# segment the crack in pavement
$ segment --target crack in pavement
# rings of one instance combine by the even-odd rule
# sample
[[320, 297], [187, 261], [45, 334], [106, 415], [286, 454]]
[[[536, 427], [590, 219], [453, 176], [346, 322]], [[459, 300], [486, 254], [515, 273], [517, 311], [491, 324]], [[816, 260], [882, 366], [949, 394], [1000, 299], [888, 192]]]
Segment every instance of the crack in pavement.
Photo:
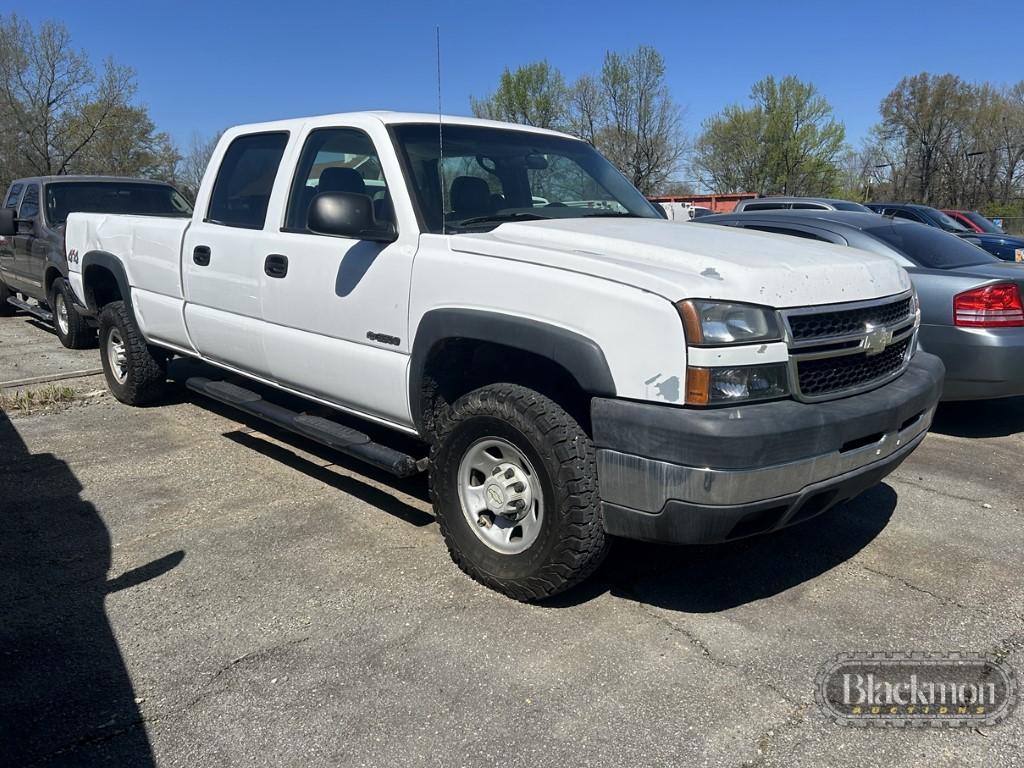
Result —
[[898, 477], [892, 477], [892, 481], [898, 483], [907, 485], [917, 489], [937, 495], [944, 498], [953, 499], [960, 501], [969, 502], [977, 505], [981, 505], [987, 503], [984, 499], [980, 499], [951, 493], [947, 491], [936, 489], [935, 487]]
[[[900, 584], [916, 592], [932, 597], [944, 605], [949, 605], [962, 610], [978, 613], [994, 618], [999, 618], [1001, 616], [979, 606], [972, 606], [964, 604], [954, 599], [929, 590], [901, 577], [858, 562], [857, 566], [863, 570]], [[1003, 616], [1009, 616], [1018, 621], [1024, 623], [1024, 615], [1008, 610]]]
[[717, 667], [733, 671], [749, 682], [762, 687], [777, 695], [788, 704], [795, 705], [801, 704], [771, 682], [759, 678], [753, 670], [715, 655], [706, 643], [689, 630], [677, 624], [653, 608], [644, 603], [637, 595], [629, 594], [630, 601], [642, 612], [659, 623], [664, 625], [673, 632], [682, 635], [688, 643], [699, 651], [701, 656]]
[[281, 650], [302, 644], [311, 639], [310, 634], [301, 637], [292, 639], [261, 650], [246, 653], [219, 667], [206, 682], [201, 685], [199, 691], [190, 702], [178, 711], [183, 711], [191, 708], [209, 695], [205, 690], [224, 674], [242, 663], [259, 662], [272, 656]]

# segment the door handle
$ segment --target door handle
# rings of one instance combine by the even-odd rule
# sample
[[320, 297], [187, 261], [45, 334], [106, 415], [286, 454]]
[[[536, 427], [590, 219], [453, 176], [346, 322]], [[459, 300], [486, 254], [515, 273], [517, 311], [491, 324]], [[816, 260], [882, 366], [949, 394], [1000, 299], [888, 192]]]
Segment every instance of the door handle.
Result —
[[286, 256], [278, 254], [271, 254], [266, 257], [264, 267], [265, 274], [270, 277], [275, 278], [282, 278], [287, 275], [288, 267], [288, 260]]
[[207, 246], [199, 245], [194, 248], [193, 255], [193, 260], [196, 265], [201, 266], [209, 266], [211, 259], [211, 249]]

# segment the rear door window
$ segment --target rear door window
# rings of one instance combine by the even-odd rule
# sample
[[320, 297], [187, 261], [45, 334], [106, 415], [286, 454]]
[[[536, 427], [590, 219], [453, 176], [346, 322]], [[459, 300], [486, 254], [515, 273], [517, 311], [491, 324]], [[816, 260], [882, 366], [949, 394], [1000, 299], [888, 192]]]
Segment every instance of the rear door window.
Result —
[[886, 213], [890, 214], [896, 218], [904, 219], [916, 222], [923, 222], [922, 218], [915, 213], [907, 210], [899, 209], [893, 210], [891, 209], [887, 209]]
[[18, 199], [23, 188], [23, 184], [13, 184], [11, 187], [5, 202], [4, 207], [9, 209], [17, 207]]
[[288, 134], [283, 132], [243, 135], [233, 140], [222, 159], [214, 184], [206, 220], [211, 223], [251, 229], [262, 229], [265, 223], [267, 208], [277, 173], [288, 139]]
[[814, 233], [809, 230], [785, 227], [776, 225], [770, 225], [752, 224], [750, 225], [744, 225], [744, 228], [768, 233], [779, 234], [824, 242], [846, 244], [838, 238], [833, 240], [823, 235]]
[[789, 208], [789, 204], [783, 203], [772, 203], [754, 203], [745, 205], [742, 210], [747, 211], [776, 210]]

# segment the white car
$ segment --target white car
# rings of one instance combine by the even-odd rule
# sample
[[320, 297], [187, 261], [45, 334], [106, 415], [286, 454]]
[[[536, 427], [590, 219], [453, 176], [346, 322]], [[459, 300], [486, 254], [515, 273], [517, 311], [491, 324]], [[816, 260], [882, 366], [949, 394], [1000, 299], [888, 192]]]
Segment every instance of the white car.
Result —
[[520, 600], [544, 598], [572, 586], [593, 571], [606, 551], [610, 535], [676, 542], [723, 541], [774, 530], [818, 514], [879, 481], [924, 439], [939, 393], [942, 363], [916, 350], [918, 308], [907, 274], [891, 260], [848, 248], [715, 227], [681, 227], [668, 221], [590, 145], [558, 132], [445, 116], [439, 133], [438, 116], [379, 112], [332, 115], [236, 127], [223, 134], [200, 188], [192, 220], [73, 213], [67, 231], [72, 286], [99, 322], [102, 363], [113, 395], [130, 405], [159, 399], [170, 355], [185, 355], [422, 440], [422, 451], [405, 453], [339, 421], [289, 411], [268, 395], [220, 381], [191, 379], [188, 387], [402, 476], [428, 469], [440, 529], [456, 564], [479, 581]]

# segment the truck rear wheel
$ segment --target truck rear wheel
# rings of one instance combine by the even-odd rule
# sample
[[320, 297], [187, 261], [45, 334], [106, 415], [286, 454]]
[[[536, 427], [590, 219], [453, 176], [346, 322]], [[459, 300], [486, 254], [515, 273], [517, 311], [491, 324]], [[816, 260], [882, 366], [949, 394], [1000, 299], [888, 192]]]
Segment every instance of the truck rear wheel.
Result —
[[549, 398], [519, 385], [497, 384], [480, 388], [460, 398], [441, 418], [431, 460], [431, 493], [441, 532], [454, 562], [472, 578], [517, 600], [540, 600], [568, 589], [588, 577], [602, 561], [608, 548], [598, 499], [595, 450], [589, 437], [570, 415]]
[[95, 333], [86, 320], [77, 310], [70, 287], [65, 279], [57, 278], [51, 287], [49, 297], [49, 303], [53, 316], [53, 325], [59, 340], [66, 348], [75, 349], [84, 349], [91, 345], [95, 338]]
[[99, 332], [101, 360], [108, 387], [118, 400], [129, 405], [142, 405], [154, 402], [160, 398], [165, 388], [167, 355], [163, 351], [147, 344], [137, 326], [131, 312], [122, 301], [116, 301], [104, 306], [99, 318]]

